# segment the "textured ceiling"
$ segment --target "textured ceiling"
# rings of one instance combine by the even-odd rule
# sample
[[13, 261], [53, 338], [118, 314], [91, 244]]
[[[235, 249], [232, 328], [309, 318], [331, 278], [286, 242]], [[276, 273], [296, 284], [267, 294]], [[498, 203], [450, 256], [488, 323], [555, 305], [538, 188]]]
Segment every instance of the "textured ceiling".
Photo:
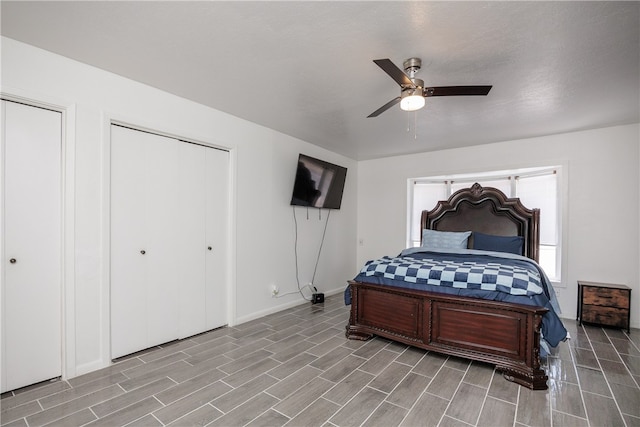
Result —
[[[340, 2], [318, 1], [313, 2], [123, 1], [40, 2], [3, 0], [1, 30], [3, 35], [136, 80], [304, 140], [355, 159], [366, 159], [539, 136], [630, 123], [640, 122], [640, 2]], [[399, 66], [408, 57], [421, 57], [424, 65], [418, 75], [429, 86], [493, 84], [488, 97], [428, 97], [426, 107], [416, 113], [401, 112], [398, 105], [375, 119], [366, 116], [399, 94], [399, 86], [371, 61], [388, 57]]]

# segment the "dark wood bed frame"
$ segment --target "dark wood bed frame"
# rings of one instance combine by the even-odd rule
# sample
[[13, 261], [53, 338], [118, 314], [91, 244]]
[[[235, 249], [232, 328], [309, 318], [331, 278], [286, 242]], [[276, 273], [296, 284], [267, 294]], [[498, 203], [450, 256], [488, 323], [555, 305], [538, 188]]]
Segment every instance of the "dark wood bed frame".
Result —
[[[540, 366], [540, 327], [542, 318], [547, 308], [471, 298], [351, 281], [351, 312], [345, 335], [350, 339], [368, 340], [375, 335], [431, 351], [492, 364], [509, 380], [533, 389], [546, 389], [548, 376]], [[539, 248], [539, 210], [525, 208], [518, 199], [507, 198], [499, 189], [479, 186], [476, 182], [472, 187], [457, 191], [446, 201], [439, 202], [433, 210], [422, 212], [421, 228], [443, 231], [474, 231], [496, 235], [524, 237], [524, 255], [537, 261]]]

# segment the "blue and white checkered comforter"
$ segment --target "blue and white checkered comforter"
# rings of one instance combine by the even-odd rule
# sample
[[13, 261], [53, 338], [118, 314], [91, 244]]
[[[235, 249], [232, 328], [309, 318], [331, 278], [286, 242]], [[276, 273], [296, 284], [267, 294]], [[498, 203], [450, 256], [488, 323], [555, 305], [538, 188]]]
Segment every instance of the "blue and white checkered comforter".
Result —
[[[543, 315], [542, 328], [541, 351], [546, 354], [548, 350], [547, 344], [554, 347], [567, 337], [567, 332], [558, 315], [560, 311], [555, 293], [550, 281], [535, 262], [524, 257], [511, 254], [465, 249], [435, 252], [428, 251], [423, 248], [407, 248], [398, 257], [385, 257], [378, 260], [368, 262], [354, 280], [360, 282], [445, 293], [451, 295], [456, 295], [545, 307], [549, 310]], [[345, 304], [351, 304], [350, 291], [348, 286], [345, 292]]]
[[365, 276], [377, 276], [393, 280], [400, 280], [411, 283], [458, 288], [505, 292], [512, 295], [524, 295], [531, 296], [543, 293], [540, 274], [536, 267], [525, 264], [512, 262], [505, 260], [486, 259], [488, 257], [476, 257], [470, 260], [454, 260], [434, 254], [419, 258], [410, 256], [386, 257], [368, 262], [359, 273]]

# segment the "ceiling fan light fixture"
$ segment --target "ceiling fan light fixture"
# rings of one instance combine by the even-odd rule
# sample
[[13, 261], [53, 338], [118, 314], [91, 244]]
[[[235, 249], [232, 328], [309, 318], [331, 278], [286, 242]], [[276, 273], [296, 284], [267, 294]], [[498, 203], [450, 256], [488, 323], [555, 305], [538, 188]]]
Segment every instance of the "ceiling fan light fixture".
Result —
[[400, 108], [405, 111], [417, 111], [425, 106], [425, 97], [420, 94], [416, 94], [414, 92], [410, 93], [403, 93], [400, 104]]

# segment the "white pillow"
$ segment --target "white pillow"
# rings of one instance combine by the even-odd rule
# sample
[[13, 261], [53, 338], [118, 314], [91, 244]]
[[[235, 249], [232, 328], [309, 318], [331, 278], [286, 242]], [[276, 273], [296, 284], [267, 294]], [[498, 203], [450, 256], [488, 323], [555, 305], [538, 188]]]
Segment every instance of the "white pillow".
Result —
[[424, 228], [422, 236], [422, 247], [432, 250], [447, 249], [467, 249], [468, 239], [471, 234], [471, 231], [459, 232], [450, 232], [425, 229]]

